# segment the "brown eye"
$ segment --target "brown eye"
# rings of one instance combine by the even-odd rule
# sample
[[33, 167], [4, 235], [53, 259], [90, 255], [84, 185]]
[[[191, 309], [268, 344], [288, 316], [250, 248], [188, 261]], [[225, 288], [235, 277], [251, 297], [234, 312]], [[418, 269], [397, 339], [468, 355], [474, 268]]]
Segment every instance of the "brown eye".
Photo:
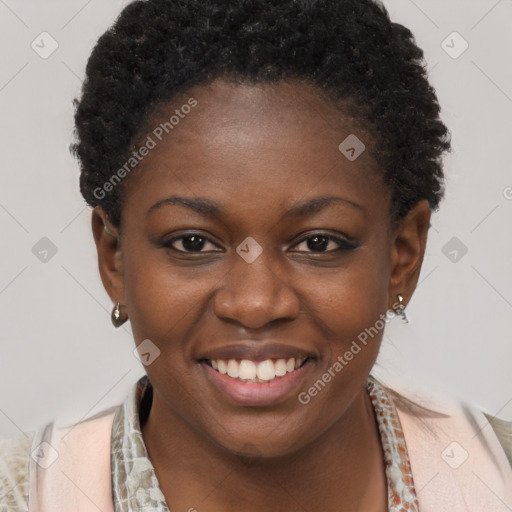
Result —
[[335, 236], [324, 234], [314, 234], [304, 239], [293, 247], [296, 248], [303, 244], [305, 244], [307, 251], [300, 250], [297, 252], [306, 252], [329, 253], [346, 250], [354, 250], [358, 245], [357, 243]]
[[207, 251], [202, 251], [208, 243], [215, 248], [218, 247], [206, 237], [198, 234], [190, 234], [188, 235], [182, 235], [182, 236], [173, 238], [163, 243], [164, 246], [172, 249], [179, 252], [192, 252], [190, 253], [199, 252], [211, 252], [211, 249]]
[[315, 236], [307, 239], [306, 241], [308, 249], [315, 252], [322, 252], [326, 251], [329, 245], [330, 239], [325, 236]]

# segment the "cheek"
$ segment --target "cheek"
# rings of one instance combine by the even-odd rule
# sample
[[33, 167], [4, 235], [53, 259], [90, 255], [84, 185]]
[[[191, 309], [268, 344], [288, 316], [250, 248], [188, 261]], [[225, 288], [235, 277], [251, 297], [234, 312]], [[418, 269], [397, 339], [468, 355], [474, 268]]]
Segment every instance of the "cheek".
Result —
[[325, 428], [337, 419], [363, 387], [378, 355], [385, 323], [388, 295], [388, 266], [385, 258], [378, 260], [371, 254], [382, 254], [369, 249], [353, 260], [351, 264], [337, 270], [329, 277], [309, 281], [307, 289], [303, 289], [304, 295], [308, 297], [307, 303], [311, 317], [316, 318], [328, 345], [317, 371], [301, 391], [299, 401], [307, 410], [310, 418], [315, 418], [318, 430]]
[[[382, 249], [378, 251], [368, 245], [360, 248], [359, 254], [355, 254], [345, 266], [324, 274], [318, 273], [316, 278], [304, 279], [301, 291], [304, 304], [312, 318], [318, 319], [319, 325], [324, 331], [325, 337], [330, 340], [331, 349], [333, 357], [347, 350], [353, 340], [364, 338], [364, 333], [370, 330], [374, 333], [372, 327], [382, 331], [382, 317], [386, 314], [388, 299], [389, 267], [387, 259], [378, 255], [383, 255]], [[373, 338], [380, 339], [381, 331], [378, 336], [368, 337], [368, 341]]]
[[125, 299], [135, 339], [138, 343], [147, 338], [154, 339], [157, 344], [162, 345], [161, 349], [174, 345], [165, 342], [172, 339], [181, 339], [197, 317], [197, 311], [200, 311], [204, 301], [215, 282], [215, 271], [205, 271], [204, 276], [200, 277], [186, 268], [178, 268], [166, 263], [164, 254], [165, 249], [130, 254], [125, 260]]

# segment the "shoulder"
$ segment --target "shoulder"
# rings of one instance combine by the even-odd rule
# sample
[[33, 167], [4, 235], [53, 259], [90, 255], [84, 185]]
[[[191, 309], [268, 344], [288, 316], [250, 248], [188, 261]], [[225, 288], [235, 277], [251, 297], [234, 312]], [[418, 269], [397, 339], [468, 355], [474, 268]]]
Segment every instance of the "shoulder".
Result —
[[409, 385], [396, 385], [386, 388], [397, 411], [397, 427], [401, 427], [415, 488], [421, 490], [418, 494], [419, 508], [426, 511], [443, 510], [466, 511], [469, 502], [475, 511], [500, 510], [505, 502], [512, 503], [511, 431], [510, 422], [492, 417], [473, 401], [454, 393], [448, 388], [441, 394], [439, 385], [434, 382], [428, 389], [414, 382]]
[[419, 419], [419, 423], [426, 426], [429, 420], [434, 421], [434, 425], [442, 425], [451, 420], [457, 419], [459, 428], [462, 421], [471, 431], [472, 437], [495, 437], [499, 442], [498, 446], [504, 451], [511, 468], [512, 468], [512, 422], [492, 416], [469, 402], [453, 396], [447, 396], [443, 397], [424, 394], [421, 398], [418, 394], [413, 398], [409, 395], [407, 396], [395, 389], [386, 388], [393, 398], [395, 404], [399, 410]]
[[0, 512], [22, 512], [28, 510], [28, 470], [31, 446], [35, 431], [24, 432], [12, 438], [0, 440]]
[[482, 411], [495, 433], [506, 454], [512, 468], [512, 422], [506, 421], [499, 418], [494, 417], [491, 415]]
[[450, 393], [446, 393], [442, 396], [435, 392], [428, 392], [423, 389], [419, 392], [412, 392], [399, 388], [384, 385], [398, 410], [409, 417], [417, 419], [418, 426], [427, 430], [428, 425], [438, 426], [443, 430], [450, 425], [458, 429], [465, 425], [471, 434], [471, 438], [477, 437], [485, 443], [491, 441], [498, 451], [503, 451], [511, 468], [512, 468], [512, 422], [495, 417], [470, 402]]

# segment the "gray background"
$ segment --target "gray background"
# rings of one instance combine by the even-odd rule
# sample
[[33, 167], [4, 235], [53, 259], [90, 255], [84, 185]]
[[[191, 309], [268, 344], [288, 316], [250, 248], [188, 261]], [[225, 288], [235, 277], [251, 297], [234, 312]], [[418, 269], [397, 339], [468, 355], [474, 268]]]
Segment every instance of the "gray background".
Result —
[[[95, 249], [90, 227], [90, 213], [78, 191], [78, 166], [67, 150], [72, 138], [72, 99], [78, 95], [88, 55], [97, 39], [127, 3], [119, 0], [0, 0], [0, 29], [2, 64], [0, 71], [1, 152], [0, 227], [2, 242], [0, 273], [1, 356], [0, 361], [0, 436], [10, 436], [54, 419], [64, 422], [82, 419], [123, 400], [133, 383], [145, 372], [133, 353], [134, 344], [129, 323], [116, 331], [108, 319], [112, 306], [98, 275]], [[407, 382], [408, 389], [437, 386], [507, 420], [512, 420], [512, 313], [512, 176], [511, 169], [512, 81], [511, 0], [396, 0], [385, 2], [394, 20], [410, 27], [425, 53], [431, 78], [443, 108], [443, 118], [453, 133], [454, 152], [446, 158], [447, 195], [440, 212], [434, 216], [420, 284], [407, 311], [412, 322], [406, 325], [393, 321], [387, 329], [375, 374], [388, 384]], [[39, 36], [45, 30], [58, 42], [58, 49], [45, 60], [30, 46], [34, 40], [39, 52], [51, 48], [49, 36]], [[58, 252], [42, 252], [49, 245], [47, 238]], [[470, 46], [460, 56], [465, 39]]]

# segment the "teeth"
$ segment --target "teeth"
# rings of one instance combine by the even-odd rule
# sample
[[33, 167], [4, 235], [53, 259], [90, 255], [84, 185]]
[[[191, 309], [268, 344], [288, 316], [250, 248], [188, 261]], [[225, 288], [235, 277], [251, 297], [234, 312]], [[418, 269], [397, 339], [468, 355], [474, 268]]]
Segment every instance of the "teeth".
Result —
[[239, 365], [239, 378], [245, 380], [251, 380], [255, 378], [257, 374], [257, 367], [255, 363], [249, 360], [242, 360]]
[[[218, 371], [222, 374], [226, 374], [227, 372], [227, 365], [225, 361], [223, 360], [219, 360], [215, 362], [218, 367]], [[213, 366], [213, 359], [212, 361], [212, 368]]]
[[275, 375], [278, 376], [282, 376], [286, 374], [287, 372], [286, 364], [286, 360], [284, 359], [278, 359], [275, 363]]
[[232, 359], [228, 361], [227, 368], [227, 375], [233, 378], [238, 378], [239, 374], [239, 365], [236, 360]]
[[270, 360], [266, 360], [259, 363], [257, 367], [257, 377], [261, 380], [265, 381], [269, 381], [275, 378], [275, 368], [274, 363]]
[[212, 368], [218, 371], [222, 374], [227, 374], [230, 378], [240, 379], [244, 381], [259, 382], [267, 382], [273, 380], [277, 377], [281, 377], [293, 371], [301, 366], [304, 362], [306, 358], [292, 358], [286, 359], [282, 358], [277, 360], [267, 359], [258, 363], [250, 360], [244, 360], [238, 361], [234, 359], [227, 360], [210, 360]]

